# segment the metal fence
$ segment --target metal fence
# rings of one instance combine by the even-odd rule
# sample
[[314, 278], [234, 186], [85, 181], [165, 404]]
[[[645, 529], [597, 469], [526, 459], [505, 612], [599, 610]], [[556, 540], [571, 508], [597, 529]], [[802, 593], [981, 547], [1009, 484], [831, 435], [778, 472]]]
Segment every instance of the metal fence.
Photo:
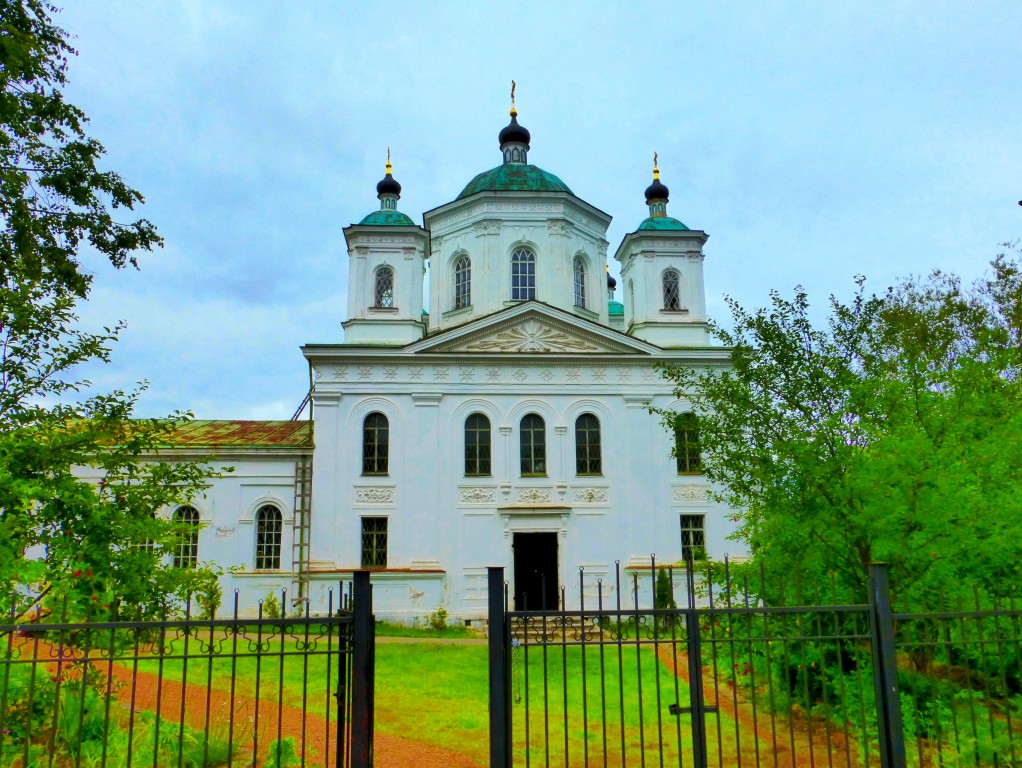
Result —
[[[263, 602], [257, 618], [238, 617], [236, 595], [232, 619], [195, 619], [188, 604], [179, 618], [113, 615], [70, 622], [76, 611], [64, 601], [45, 616], [40, 610], [27, 620], [12, 613], [0, 628], [0, 768], [27, 768], [31, 766], [174, 766], [178, 768], [206, 766], [310, 766], [368, 768], [372, 763], [373, 729], [373, 620], [368, 573], [356, 573], [353, 581], [330, 590], [326, 615], [311, 616], [306, 605], [300, 615], [278, 616], [272, 601]], [[286, 592], [278, 605], [288, 606]]]
[[[619, 567], [609, 580], [591, 579], [581, 570], [572, 595], [577, 609], [565, 610], [564, 588], [559, 611], [510, 611], [502, 569], [490, 569], [490, 656], [491, 766], [558, 766], [791, 766], [1019, 766], [1022, 703], [1022, 637], [1017, 606], [981, 600], [931, 613], [893, 613], [890, 607], [885, 567], [872, 568], [870, 603], [854, 605], [824, 604], [818, 599], [766, 605], [757, 597], [764, 592], [723, 572], [696, 577], [694, 568], [658, 569], [654, 561], [649, 569], [623, 576]], [[683, 607], [673, 605], [680, 581]]]

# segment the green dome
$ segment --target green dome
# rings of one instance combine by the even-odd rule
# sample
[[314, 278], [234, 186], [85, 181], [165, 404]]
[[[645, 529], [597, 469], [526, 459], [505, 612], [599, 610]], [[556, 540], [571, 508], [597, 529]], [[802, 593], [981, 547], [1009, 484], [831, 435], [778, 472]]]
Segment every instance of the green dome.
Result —
[[619, 302], [615, 301], [609, 301], [608, 304], [608, 312], [609, 316], [622, 316], [624, 313], [624, 309], [623, 305]]
[[662, 216], [650, 217], [644, 220], [638, 227], [638, 231], [649, 230], [664, 230], [687, 231], [690, 230], [685, 224], [675, 218]]
[[462, 199], [480, 192], [489, 191], [565, 192], [572, 195], [571, 189], [557, 177], [535, 166], [518, 163], [506, 163], [491, 170], [479, 174], [466, 186], [456, 199]]
[[366, 216], [359, 225], [385, 226], [416, 226], [411, 218], [405, 214], [397, 211], [387, 210], [377, 210]]

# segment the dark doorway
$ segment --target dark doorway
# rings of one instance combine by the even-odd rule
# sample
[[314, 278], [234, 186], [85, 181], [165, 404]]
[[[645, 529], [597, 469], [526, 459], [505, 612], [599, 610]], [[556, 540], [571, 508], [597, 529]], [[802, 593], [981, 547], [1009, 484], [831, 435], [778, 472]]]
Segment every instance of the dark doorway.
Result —
[[515, 533], [513, 539], [514, 561], [514, 600], [515, 610], [555, 610], [559, 608], [558, 550], [557, 533]]

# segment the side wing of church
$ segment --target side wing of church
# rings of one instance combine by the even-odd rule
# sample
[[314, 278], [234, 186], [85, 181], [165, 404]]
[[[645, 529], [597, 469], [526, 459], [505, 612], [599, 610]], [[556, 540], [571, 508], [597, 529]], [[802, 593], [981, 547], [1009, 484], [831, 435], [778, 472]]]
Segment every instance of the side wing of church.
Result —
[[[504, 566], [517, 607], [552, 608], [559, 606], [561, 584], [568, 609], [579, 606], [578, 569], [612, 582], [616, 560], [627, 570], [648, 569], [651, 553], [664, 563], [727, 553], [731, 511], [710, 501], [699, 469], [698, 428], [693, 417], [672, 436], [648, 410], [649, 405], [685, 411], [656, 365], [727, 366], [727, 351], [708, 343], [703, 276], [705, 234], [667, 215], [668, 192], [657, 171], [645, 194], [650, 215], [617, 247], [624, 300], [614, 301], [616, 286], [607, 269], [609, 215], [579, 198], [557, 177], [527, 162], [531, 138], [512, 108], [510, 123], [498, 135], [502, 164], [473, 178], [455, 200], [426, 212], [420, 227], [398, 209], [401, 191], [389, 164], [377, 189], [380, 208], [344, 230], [348, 251], [348, 310], [342, 342], [308, 344], [301, 349], [312, 369], [311, 422], [198, 422], [175, 442], [175, 456], [210, 455], [235, 468], [189, 507], [166, 512], [200, 522], [183, 563], [213, 561], [226, 568], [225, 595], [237, 588], [243, 609], [252, 613], [269, 592], [287, 588], [290, 597], [325, 611], [326, 591], [357, 568], [372, 568], [375, 610], [380, 617], [410, 622], [441, 607], [468, 623], [486, 616], [486, 567]], [[422, 299], [429, 272], [428, 312]]]

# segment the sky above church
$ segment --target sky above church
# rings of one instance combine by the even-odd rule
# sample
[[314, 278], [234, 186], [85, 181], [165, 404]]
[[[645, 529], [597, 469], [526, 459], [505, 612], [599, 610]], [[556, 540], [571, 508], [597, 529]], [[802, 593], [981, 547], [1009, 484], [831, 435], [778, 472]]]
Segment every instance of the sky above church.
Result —
[[580, 198], [615, 217], [608, 234], [610, 255], [647, 214], [642, 191], [650, 183], [653, 151], [659, 153], [662, 180], [672, 189], [667, 213], [711, 235], [705, 249], [706, 294], [711, 317], [727, 320], [726, 295], [747, 307], [766, 305], [772, 288], [789, 295], [801, 283], [821, 309], [830, 294], [848, 298], [857, 273], [878, 293], [901, 277], [940, 268], [972, 281], [1006, 241], [1022, 237], [1022, 6], [1018, 2], [692, 3], [405, 3], [87, 0], [68, 4], [56, 21], [76, 37], [68, 94], [91, 118], [90, 132], [108, 148], [107, 163], [148, 198], [141, 214], [158, 225], [166, 248], [141, 258], [141, 270], [116, 270], [86, 253], [83, 261], [95, 275], [93, 294], [80, 313], [88, 327], [128, 323], [110, 364], [84, 370], [100, 391], [149, 381], [138, 414], [155, 417], [183, 408], [202, 418], [289, 418], [309, 386], [300, 344], [341, 341], [346, 307], [347, 258], [341, 229], [379, 207], [375, 192], [389, 144], [403, 195], [398, 208], [421, 224], [422, 212], [451, 201], [475, 174], [500, 164], [497, 135], [508, 119], [510, 80], [516, 79], [519, 119], [532, 133], [530, 161], [562, 178]]

